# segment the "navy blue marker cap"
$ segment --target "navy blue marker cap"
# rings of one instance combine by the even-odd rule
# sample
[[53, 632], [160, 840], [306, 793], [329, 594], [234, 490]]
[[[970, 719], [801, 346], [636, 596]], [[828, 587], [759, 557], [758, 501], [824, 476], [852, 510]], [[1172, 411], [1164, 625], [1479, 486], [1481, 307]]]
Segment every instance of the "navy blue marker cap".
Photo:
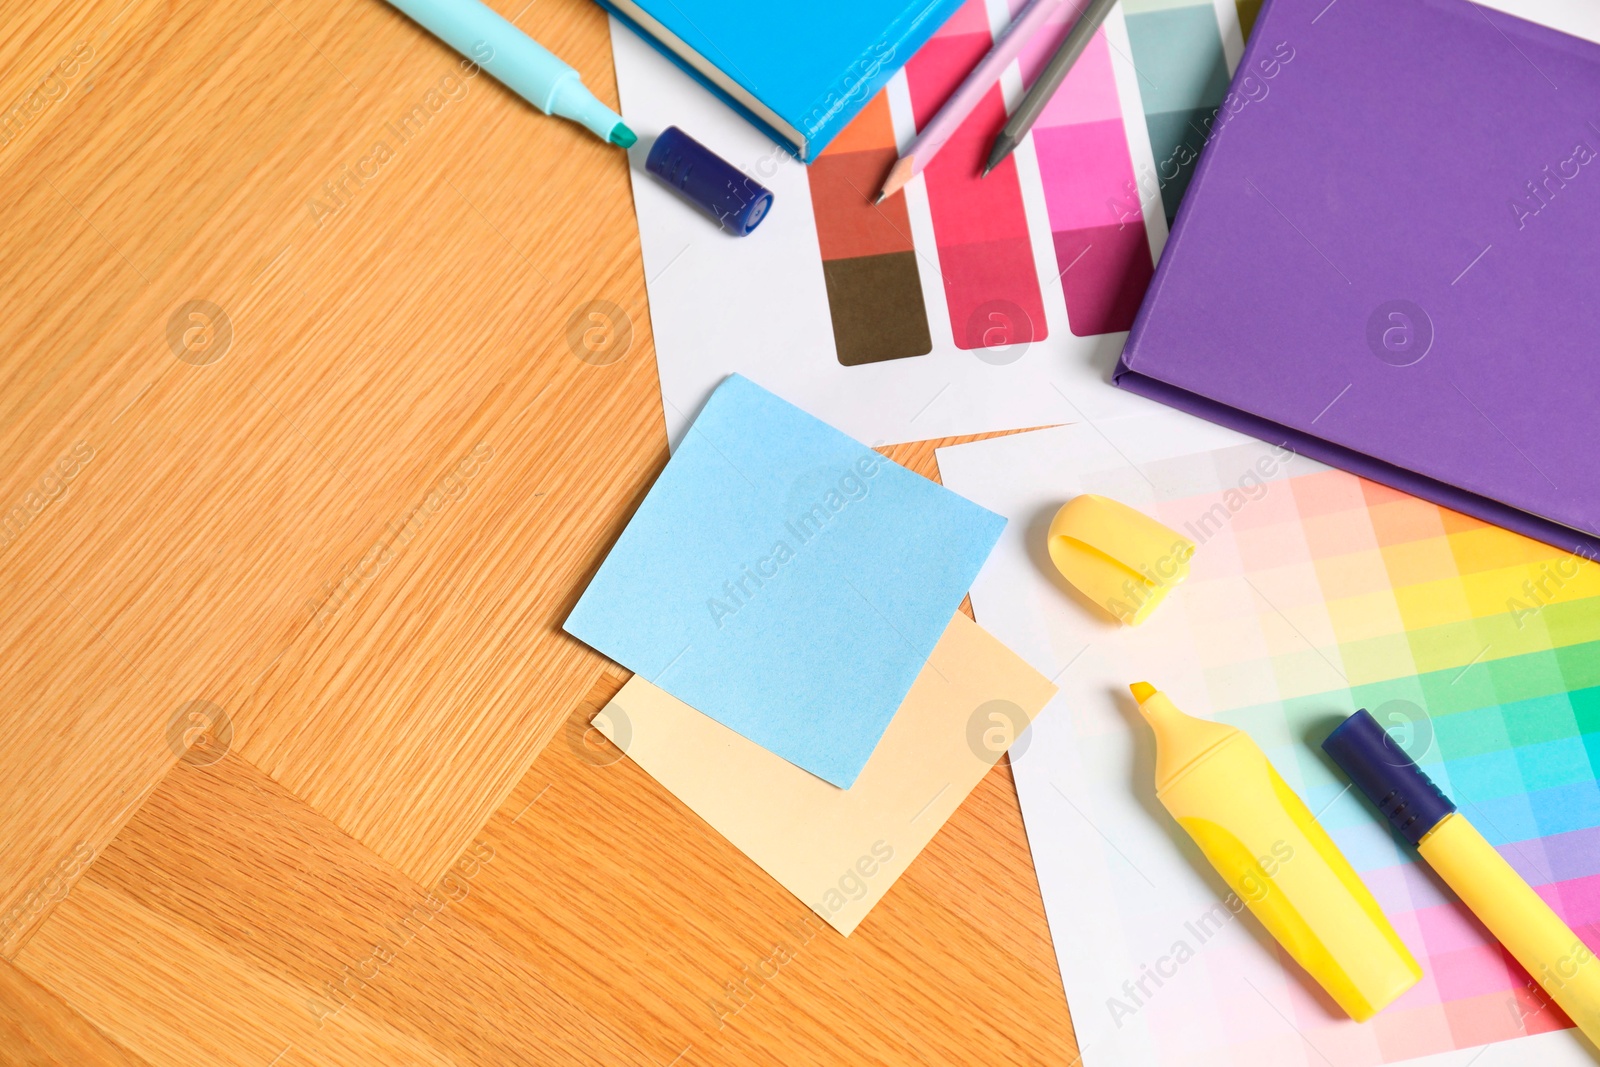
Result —
[[1366, 710], [1362, 709], [1345, 719], [1320, 746], [1401, 835], [1414, 846], [1442, 820], [1457, 809], [1391, 736]]
[[768, 213], [774, 198], [769, 190], [673, 125], [663, 131], [656, 139], [647, 157], [646, 169], [674, 189], [684, 198], [736, 237], [751, 233]]

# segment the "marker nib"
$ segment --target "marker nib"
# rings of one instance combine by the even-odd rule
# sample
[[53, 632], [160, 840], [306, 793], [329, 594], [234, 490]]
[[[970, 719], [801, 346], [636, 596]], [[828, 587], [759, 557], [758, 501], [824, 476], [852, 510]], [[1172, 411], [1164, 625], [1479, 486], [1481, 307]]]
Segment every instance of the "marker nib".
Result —
[[638, 139], [636, 134], [626, 125], [618, 122], [611, 131], [609, 138], [610, 142], [626, 149], [635, 144]]

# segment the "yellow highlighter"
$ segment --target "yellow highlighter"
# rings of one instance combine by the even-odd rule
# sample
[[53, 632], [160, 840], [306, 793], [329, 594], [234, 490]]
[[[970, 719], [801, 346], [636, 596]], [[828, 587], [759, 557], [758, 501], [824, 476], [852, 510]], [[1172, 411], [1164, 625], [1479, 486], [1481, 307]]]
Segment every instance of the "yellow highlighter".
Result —
[[1365, 1021], [1416, 983], [1423, 973], [1361, 879], [1300, 798], [1287, 786], [1254, 740], [1235, 727], [1186, 715], [1150, 685], [1140, 682], [1130, 687], [1157, 739], [1156, 774], [1157, 797], [1192, 838], [1226, 882], [1297, 963], [1356, 1021]]
[[1600, 1045], [1600, 966], [1593, 952], [1484, 838], [1366, 710], [1359, 711], [1341, 723], [1323, 743], [1323, 749], [1401, 835], [1407, 839], [1453, 891], [1593, 1043]]

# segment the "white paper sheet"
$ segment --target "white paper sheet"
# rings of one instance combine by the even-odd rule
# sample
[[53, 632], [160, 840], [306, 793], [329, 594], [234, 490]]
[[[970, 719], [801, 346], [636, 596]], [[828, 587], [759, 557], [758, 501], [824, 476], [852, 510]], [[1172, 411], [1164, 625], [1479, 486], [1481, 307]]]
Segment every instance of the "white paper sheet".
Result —
[[[944, 484], [1011, 520], [971, 593], [977, 619], [1060, 687], [1060, 693], [1011, 750], [1013, 770], [1057, 955], [1085, 1067], [1347, 1067], [1384, 1062], [1489, 1067], [1499, 1064], [1592, 1064], [1572, 1030], [1407, 1059], [1396, 1053], [1410, 1037], [1438, 1048], [1450, 1024], [1433, 986], [1422, 985], [1367, 1025], [1354, 1024], [1278, 960], [1267, 934], [1246, 912], [1199, 939], [1194, 931], [1226, 896], [1226, 888], [1153, 795], [1153, 739], [1128, 698], [1127, 684], [1148, 679], [1188, 712], [1209, 716], [1215, 706], [1236, 709], [1275, 764], [1339, 842], [1366, 879], [1428, 972], [1423, 983], [1445, 981], [1417, 947], [1423, 937], [1399, 917], [1411, 912], [1449, 913], [1447, 891], [1426, 875], [1285, 720], [1284, 705], [1346, 714], [1383, 682], [1360, 688], [1357, 667], [1340, 656], [1350, 628], [1383, 626], [1395, 600], [1329, 609], [1321, 565], [1303, 530], [1318, 522], [1297, 479], [1316, 474], [1347, 498], [1357, 479], [1197, 420], [1168, 416], [1042, 430], [938, 450]], [[1058, 506], [1083, 491], [1122, 499], [1200, 541], [1193, 574], [1140, 628], [1122, 627], [1074, 595], [1046, 555], [1046, 529]], [[1508, 1018], [1519, 1002], [1503, 991], [1454, 1009], [1454, 1024], [1471, 1011]], [[1220, 526], [1205, 517], [1219, 500], [1229, 513]], [[1416, 684], [1406, 671], [1392, 685]]]

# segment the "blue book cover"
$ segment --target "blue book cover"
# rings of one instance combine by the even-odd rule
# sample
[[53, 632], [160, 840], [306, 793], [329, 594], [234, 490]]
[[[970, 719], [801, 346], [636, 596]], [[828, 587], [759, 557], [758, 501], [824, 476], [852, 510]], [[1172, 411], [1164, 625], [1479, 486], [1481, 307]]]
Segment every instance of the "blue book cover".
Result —
[[810, 162], [954, 12], [962, 0], [809, 0], [805, 3], [768, 3], [727, 0], [599, 0], [615, 15], [804, 161]]

